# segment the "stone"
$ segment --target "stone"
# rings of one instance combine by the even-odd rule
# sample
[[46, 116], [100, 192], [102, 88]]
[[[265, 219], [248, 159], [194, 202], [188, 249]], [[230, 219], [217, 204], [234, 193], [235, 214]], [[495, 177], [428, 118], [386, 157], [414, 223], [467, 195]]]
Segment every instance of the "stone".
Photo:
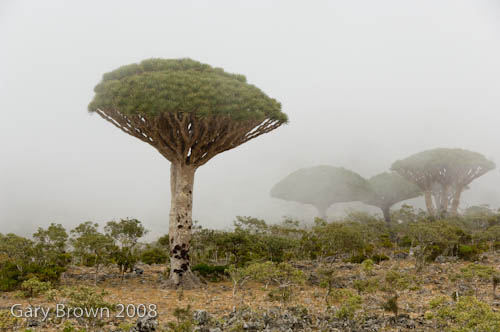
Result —
[[129, 332], [152, 332], [157, 331], [158, 323], [157, 317], [153, 317], [147, 316], [146, 317], [138, 319], [135, 326], [130, 329]]
[[204, 310], [196, 310], [193, 314], [193, 320], [199, 325], [205, 325], [209, 322], [210, 318], [210, 316], [208, 312]]

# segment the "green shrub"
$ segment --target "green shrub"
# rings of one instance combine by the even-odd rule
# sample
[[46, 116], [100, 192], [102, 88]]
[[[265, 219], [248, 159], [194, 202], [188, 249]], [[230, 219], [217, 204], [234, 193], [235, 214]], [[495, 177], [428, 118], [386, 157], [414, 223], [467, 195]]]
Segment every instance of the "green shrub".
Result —
[[459, 245], [458, 250], [458, 256], [462, 259], [471, 261], [476, 259], [479, 253], [479, 249], [474, 245]]
[[477, 331], [486, 332], [496, 332], [500, 331], [500, 313], [493, 310], [491, 306], [486, 303], [480, 301], [476, 298], [472, 296], [460, 297], [458, 302], [444, 301], [440, 301], [436, 304], [433, 307], [436, 313], [435, 316], [442, 329], [441, 330], [453, 332], [473, 332]]
[[360, 310], [362, 307], [362, 299], [360, 296], [356, 295], [352, 295], [345, 299], [339, 309], [336, 311], [335, 316], [340, 319], [353, 319], [355, 315], [356, 311]]
[[385, 311], [390, 312], [392, 312], [396, 317], [398, 314], [399, 309], [398, 302], [398, 297], [399, 296], [395, 295], [386, 300], [382, 305], [382, 307]]
[[193, 266], [192, 270], [193, 272], [197, 272], [202, 276], [209, 279], [214, 282], [219, 281], [226, 275], [226, 271], [229, 267], [226, 265], [210, 265], [202, 263], [194, 266]]
[[386, 272], [384, 277], [384, 281], [385, 285], [383, 286], [383, 290], [390, 292], [401, 291], [408, 289], [415, 289], [419, 286], [416, 278], [414, 275], [407, 272], [399, 271], [395, 269], [391, 269]]
[[371, 274], [373, 269], [374, 261], [370, 259], [366, 259], [361, 263], [363, 271], [367, 274], [369, 275]]
[[193, 315], [190, 304], [185, 308], [181, 308], [179, 307], [175, 308], [173, 314], [176, 318], [178, 322], [170, 322], [166, 325], [168, 326], [167, 332], [190, 332], [194, 331], [195, 324], [193, 319]]
[[345, 289], [333, 289], [329, 295], [330, 299], [334, 303], [338, 306], [338, 310], [335, 312], [335, 316], [340, 319], [353, 319], [354, 316], [357, 310], [361, 309], [362, 302], [362, 298], [358, 295], [354, 294], [351, 290]]
[[151, 249], [145, 250], [140, 256], [140, 261], [144, 263], [149, 265], [156, 264], [164, 264], [167, 262], [168, 256], [165, 252], [165, 251], [159, 248], [153, 248]]
[[25, 281], [21, 284], [21, 288], [23, 292], [22, 295], [27, 298], [31, 299], [40, 295], [46, 292], [51, 289], [51, 283], [49, 282], [42, 282], [40, 281], [35, 277]]
[[380, 286], [380, 283], [378, 278], [370, 278], [368, 279], [359, 279], [354, 281], [353, 284], [353, 288], [357, 290], [358, 294], [367, 293], [372, 293], [376, 291]]
[[268, 293], [268, 297], [270, 301], [278, 301], [282, 303], [286, 303], [290, 301], [292, 297], [292, 291], [290, 287], [278, 287], [274, 289], [273, 289], [269, 292]]
[[370, 257], [366, 257], [368, 256], [361, 254], [357, 254], [359, 255], [354, 255], [350, 257], [347, 261], [347, 262], [356, 264], [360, 264], [364, 261], [368, 259]]
[[412, 239], [407, 235], [403, 236], [399, 242], [399, 246], [402, 247], [408, 248], [411, 247], [412, 243]]
[[461, 269], [461, 273], [455, 276], [455, 278], [464, 279], [468, 281], [478, 280], [485, 281], [489, 281], [497, 272], [493, 267], [479, 264], [472, 263]]
[[22, 281], [22, 275], [15, 263], [9, 262], [4, 262], [0, 267], [0, 291], [11, 291], [15, 289]]
[[[80, 308], [85, 311], [98, 310], [107, 310], [112, 311], [115, 309], [115, 305], [105, 301], [104, 297], [109, 294], [103, 289], [100, 292], [93, 288], [82, 286], [77, 287], [69, 287], [61, 289], [61, 294], [65, 299], [64, 303], [66, 304], [67, 309], [76, 308]], [[95, 317], [92, 315], [84, 315], [83, 318], [89, 326], [98, 326], [103, 324], [100, 316]]]
[[371, 260], [377, 264], [378, 264], [383, 261], [389, 260], [389, 257], [383, 254], [374, 254], [371, 258]]

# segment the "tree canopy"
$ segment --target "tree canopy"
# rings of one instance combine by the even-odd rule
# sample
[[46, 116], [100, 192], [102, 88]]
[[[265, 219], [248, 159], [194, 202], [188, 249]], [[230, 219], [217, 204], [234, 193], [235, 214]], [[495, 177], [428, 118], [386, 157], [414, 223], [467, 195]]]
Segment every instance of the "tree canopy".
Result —
[[382, 210], [386, 221], [390, 221], [390, 207], [399, 202], [417, 197], [422, 194], [421, 189], [398, 174], [394, 172], [385, 172], [371, 177], [368, 181], [374, 193], [368, 200], [363, 201], [364, 203], [378, 207]]
[[309, 168], [300, 169], [292, 173], [275, 185], [271, 191], [271, 196], [285, 200], [298, 202], [315, 206], [318, 210], [321, 217], [325, 217], [325, 212], [327, 208], [333, 204], [337, 203], [366, 200], [373, 195], [369, 184], [366, 180], [356, 173], [341, 167], [336, 167], [323, 165]]
[[[479, 153], [462, 149], [436, 148], [438, 149], [429, 150], [418, 153], [404, 159], [394, 162], [391, 168], [409, 181], [420, 187], [426, 196], [426, 202], [427, 208], [430, 214], [434, 214], [437, 207], [441, 213], [451, 212], [456, 214], [459, 203], [461, 192], [466, 189], [473, 180], [483, 175], [489, 171], [495, 168], [495, 163], [489, 160]], [[436, 207], [432, 201], [433, 193]]]
[[255, 86], [247, 83], [245, 76], [227, 73], [222, 68], [215, 68], [190, 59], [148, 59], [140, 63], [124, 66], [103, 75], [103, 79], [94, 89], [95, 95], [88, 108], [90, 112], [95, 112], [127, 133], [140, 139], [155, 147], [159, 152], [172, 162], [201, 166], [218, 153], [228, 150], [262, 134], [270, 131], [287, 122], [287, 116], [281, 110], [281, 104], [268, 96]]

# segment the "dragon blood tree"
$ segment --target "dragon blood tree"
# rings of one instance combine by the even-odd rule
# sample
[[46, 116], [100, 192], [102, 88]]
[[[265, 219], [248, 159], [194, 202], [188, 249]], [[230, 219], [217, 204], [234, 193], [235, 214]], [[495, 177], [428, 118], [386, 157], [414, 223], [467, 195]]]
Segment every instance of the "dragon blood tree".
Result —
[[219, 153], [232, 149], [250, 140], [275, 129], [287, 122], [287, 115], [281, 112], [281, 104], [268, 96], [255, 86], [247, 83], [245, 76], [227, 73], [222, 68], [215, 68], [190, 59], [149, 59], [137, 64], [124, 66], [103, 75], [102, 81], [94, 88], [95, 95], [88, 108], [90, 112], [96, 113], [123, 131], [151, 145], [171, 163], [171, 202], [169, 227], [170, 261], [170, 277], [167, 286], [189, 288], [196, 286], [200, 282], [191, 271], [189, 255], [192, 223], [192, 203], [194, 176], [197, 168], [203, 165]]
[[372, 197], [373, 193], [368, 182], [358, 174], [354, 172], [341, 167], [336, 167], [324, 165], [300, 169], [290, 174], [282, 180], [273, 186], [270, 192], [271, 196], [279, 199], [313, 205], [318, 211], [318, 218], [326, 219], [326, 211], [332, 204], [359, 201], [364, 201]]
[[452, 215], [456, 215], [459, 205], [462, 192], [467, 189], [472, 181], [495, 168], [495, 163], [489, 160], [479, 153], [462, 149], [438, 148], [431, 150], [427, 150], [397, 161], [393, 163], [391, 169], [419, 187], [423, 191], [426, 205], [429, 215], [436, 215], [436, 210], [441, 216]]
[[374, 193], [375, 194], [363, 203], [381, 208], [385, 221], [389, 223], [391, 221], [390, 212], [391, 207], [395, 204], [406, 200], [418, 197], [422, 194], [420, 188], [407, 180], [395, 172], [384, 172], [367, 179]]

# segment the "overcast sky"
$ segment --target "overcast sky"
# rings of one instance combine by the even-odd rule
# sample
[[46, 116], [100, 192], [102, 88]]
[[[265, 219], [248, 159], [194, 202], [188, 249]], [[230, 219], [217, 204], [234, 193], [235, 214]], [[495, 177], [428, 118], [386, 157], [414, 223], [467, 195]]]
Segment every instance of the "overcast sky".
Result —
[[[87, 113], [87, 106], [103, 73], [124, 65], [152, 57], [171, 58], [187, 57], [245, 75], [250, 82], [281, 102], [290, 119], [289, 124], [214, 158], [196, 173], [193, 217], [206, 227], [226, 228], [237, 215], [252, 215], [274, 222], [286, 215], [311, 221], [316, 212], [314, 208], [269, 197], [270, 187], [289, 173], [299, 168], [325, 164], [349, 168], [367, 177], [388, 170], [393, 161], [426, 149], [438, 147], [458, 147], [477, 151], [500, 163], [500, 2], [496, 0], [289, 1], [51, 1], [0, 0], [0, 232], [31, 234], [37, 227], [56, 222], [70, 228], [88, 219], [102, 224], [113, 219], [132, 217], [140, 219], [155, 237], [167, 231], [170, 200], [169, 162], [150, 146], [122, 132], [96, 115]], [[500, 174], [497, 169], [476, 180], [463, 196], [461, 207], [484, 203], [500, 207]], [[347, 207], [343, 205], [329, 209], [332, 216]]]

